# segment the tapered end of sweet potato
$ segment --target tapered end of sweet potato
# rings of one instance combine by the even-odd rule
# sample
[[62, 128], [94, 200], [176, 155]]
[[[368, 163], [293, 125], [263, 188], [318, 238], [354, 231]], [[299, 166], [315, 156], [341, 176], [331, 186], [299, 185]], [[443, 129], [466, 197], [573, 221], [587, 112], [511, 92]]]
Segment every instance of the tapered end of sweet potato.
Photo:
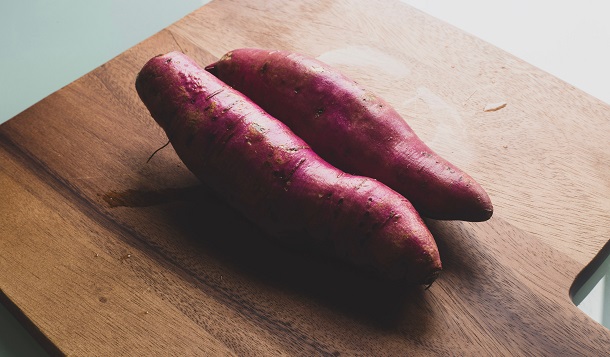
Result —
[[427, 290], [436, 280], [440, 275], [442, 271], [443, 270], [439, 269], [434, 271], [428, 276], [428, 277], [420, 282], [421, 285], [425, 285]]
[[[441, 205], [430, 209], [426, 208], [431, 204], [417, 206], [422, 217], [438, 220], [456, 220], [472, 222], [481, 222], [489, 220], [492, 216], [494, 210], [490, 200], [486, 197], [479, 200], [475, 198], [469, 202], [464, 200], [457, 200], [451, 203], [451, 198], [447, 198]], [[476, 203], [472, 201], [477, 200]]]
[[370, 249], [374, 258], [375, 264], [382, 276], [390, 280], [401, 280], [411, 284], [431, 285], [436, 279], [442, 270], [442, 264], [435, 240], [419, 216], [414, 215], [410, 217], [404, 216], [385, 224], [384, 228], [380, 230], [378, 240], [371, 244]]
[[[405, 283], [409, 285], [417, 285], [430, 286], [435, 282], [442, 272], [442, 263], [436, 251], [430, 256], [428, 261], [419, 261], [414, 259], [410, 262], [404, 261], [395, 265], [388, 270], [383, 270], [377, 271], [377, 274], [381, 279]], [[383, 266], [383, 264], [378, 265]]]
[[[457, 217], [461, 216], [461, 220], [473, 222], [480, 222], [485, 221], [491, 218], [493, 214], [493, 205], [488, 195], [480, 185], [476, 184], [475, 189], [470, 192], [470, 194], [463, 198], [461, 209], [462, 212], [456, 212]], [[460, 209], [460, 207], [456, 207], [456, 211]]]
[[[411, 201], [421, 216], [438, 220], [457, 220], [473, 222], [480, 222], [488, 220], [492, 217], [494, 209], [490, 197], [482, 186], [467, 174], [440, 157], [435, 155], [433, 163], [439, 168], [430, 169], [426, 177], [407, 177], [395, 185], [403, 189], [401, 193]], [[427, 182], [427, 184], [420, 186], [404, 184], [411, 182], [419, 182]]]
[[205, 67], [205, 70], [212, 74], [212, 75], [217, 76], [218, 71], [216, 66], [217, 62], [215, 62]]
[[184, 102], [185, 96], [185, 88], [193, 85], [188, 76], [176, 77], [177, 73], [187, 72], [194, 68], [198, 68], [198, 64], [182, 53], [177, 51], [173, 51], [165, 54], [159, 54], [152, 58], [145, 64], [136, 77], [135, 86], [137, 92], [142, 101], [146, 106], [154, 119], [161, 127], [167, 130], [168, 125], [175, 116], [177, 111], [185, 108]]
[[489, 201], [487, 205], [485, 205], [482, 209], [478, 211], [478, 214], [474, 216], [474, 220], [471, 221], [475, 222], [480, 222], [488, 220], [492, 217], [493, 213], [493, 207], [490, 201]]
[[433, 284], [440, 275], [442, 271], [442, 265], [439, 257], [435, 257], [435, 258], [426, 268], [426, 273], [422, 274], [422, 278], [417, 281], [418, 284], [423, 285], [428, 287]]

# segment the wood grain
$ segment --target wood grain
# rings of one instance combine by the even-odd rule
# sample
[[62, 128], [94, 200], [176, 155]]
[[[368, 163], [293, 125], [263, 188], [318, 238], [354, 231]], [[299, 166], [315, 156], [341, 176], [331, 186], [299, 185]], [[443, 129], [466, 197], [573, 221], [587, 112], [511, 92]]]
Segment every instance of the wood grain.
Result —
[[[610, 158], [608, 140], [610, 107], [530, 65], [448, 25], [397, 2], [318, 1], [306, 2], [219, 0], [209, 4], [48, 97], [0, 127], [0, 270], [0, 289], [21, 316], [52, 345], [51, 353], [71, 355], [444, 355], [604, 355], [610, 348], [610, 332], [586, 316], [570, 302], [569, 293], [575, 278], [607, 242], [610, 232]], [[170, 147], [145, 160], [167, 140], [136, 96], [134, 82], [138, 70], [153, 55], [179, 49], [205, 65], [231, 49], [249, 46], [295, 50], [325, 59], [393, 104], [429, 146], [474, 176], [488, 190], [497, 210], [492, 220], [484, 223], [427, 221], [438, 243], [445, 270], [437, 282], [427, 291], [367, 279], [335, 263], [278, 247], [196, 181]], [[484, 112], [487, 103], [508, 102], [500, 111]]]

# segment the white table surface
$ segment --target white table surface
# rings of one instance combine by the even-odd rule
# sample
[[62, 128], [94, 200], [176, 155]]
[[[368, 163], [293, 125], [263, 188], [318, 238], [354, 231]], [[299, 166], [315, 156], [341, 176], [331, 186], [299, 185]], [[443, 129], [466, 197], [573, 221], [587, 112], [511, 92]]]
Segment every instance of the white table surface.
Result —
[[[157, 0], [108, 0], [104, 1], [46, 0], [15, 1], [1, 0], [0, 8], [0, 124], [57, 90], [206, 3], [208, 0], [161, 1]], [[495, 45], [573, 85], [609, 104], [610, 101], [610, 4], [601, 0], [571, 1], [531, 0], [500, 1], [494, 0], [402, 0], [402, 1]], [[575, 298], [582, 309], [598, 321], [610, 327], [610, 308], [602, 308], [610, 303], [610, 282], [606, 283], [606, 277], [610, 271], [610, 261], [606, 261], [599, 271]], [[0, 356], [45, 356], [46, 354], [5, 309], [0, 305]]]

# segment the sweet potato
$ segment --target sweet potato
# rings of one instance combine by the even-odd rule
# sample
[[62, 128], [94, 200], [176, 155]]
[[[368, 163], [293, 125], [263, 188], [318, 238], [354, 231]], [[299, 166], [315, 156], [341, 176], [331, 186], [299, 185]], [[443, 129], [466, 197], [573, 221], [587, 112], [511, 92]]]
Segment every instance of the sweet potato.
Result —
[[306, 236], [319, 247], [332, 251], [337, 257], [389, 279], [396, 279], [429, 285], [441, 271], [441, 263], [436, 244], [431, 234], [411, 204], [401, 195], [374, 179], [349, 175], [332, 166], [314, 153], [306, 143], [281, 122], [272, 117], [244, 96], [216, 78], [182, 53], [172, 52], [149, 59], [136, 78], [137, 92], [155, 120], [165, 131], [179, 157], [196, 176], [236, 209], [275, 238], [287, 242], [298, 236]]
[[434, 219], [480, 221], [489, 220], [493, 211], [492, 204], [486, 192], [474, 179], [434, 152], [418, 137], [403, 118], [386, 102], [329, 66], [315, 59], [295, 53], [245, 48], [229, 52], [218, 61], [205, 68], [226, 83], [244, 94], [270, 114], [289, 126], [293, 132], [302, 138], [322, 157], [333, 165], [347, 172], [376, 178], [409, 199], [421, 215]]

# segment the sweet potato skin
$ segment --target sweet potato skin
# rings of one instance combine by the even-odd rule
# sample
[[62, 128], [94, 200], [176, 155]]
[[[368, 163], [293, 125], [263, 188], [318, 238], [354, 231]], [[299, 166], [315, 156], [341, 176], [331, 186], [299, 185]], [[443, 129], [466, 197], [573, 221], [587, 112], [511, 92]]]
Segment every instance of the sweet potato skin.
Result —
[[335, 168], [315, 154], [305, 142], [247, 98], [207, 72], [186, 56], [177, 51], [151, 58], [144, 66], [136, 79], [137, 92], [155, 120], [163, 128], [180, 158], [199, 179], [214, 190], [230, 204], [275, 238], [289, 241], [294, 236], [304, 232], [321, 246], [329, 247], [335, 255], [353, 264], [375, 272], [386, 278], [429, 284], [436, 278], [442, 268], [435, 240], [410, 203], [402, 196], [374, 179], [349, 175]]
[[414, 132], [400, 115], [386, 102], [321, 61], [296, 53], [249, 48], [232, 50], [206, 69], [223, 81], [244, 94], [270, 114], [286, 124], [328, 162], [346, 172], [376, 178], [409, 199], [421, 215], [431, 218], [449, 220], [483, 221], [489, 219], [493, 212], [493, 206], [487, 193], [473, 178], [431, 150]]

